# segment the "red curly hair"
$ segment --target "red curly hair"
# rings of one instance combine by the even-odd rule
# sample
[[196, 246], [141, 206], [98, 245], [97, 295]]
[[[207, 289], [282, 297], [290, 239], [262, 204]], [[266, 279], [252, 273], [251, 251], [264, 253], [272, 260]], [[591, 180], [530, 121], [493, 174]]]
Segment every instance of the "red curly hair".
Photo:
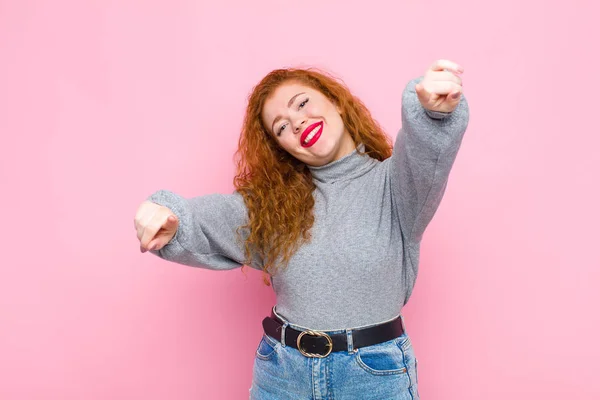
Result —
[[246, 266], [257, 256], [263, 260], [264, 283], [269, 286], [268, 274], [274, 275], [280, 268], [286, 267], [291, 257], [300, 246], [310, 240], [310, 230], [314, 221], [314, 199], [312, 194], [315, 187], [310, 171], [304, 163], [294, 158], [282, 148], [264, 126], [261, 115], [265, 102], [280, 85], [290, 82], [300, 83], [320, 91], [341, 110], [341, 117], [355, 144], [365, 144], [364, 153], [381, 161], [391, 156], [392, 142], [359, 99], [352, 95], [343, 83], [327, 73], [313, 69], [302, 69], [290, 68], [273, 70], [253, 89], [250, 95], [236, 154], [237, 172], [234, 181], [235, 188], [243, 196], [248, 212], [249, 222], [237, 231], [240, 236], [243, 229], [246, 233], [245, 248]]

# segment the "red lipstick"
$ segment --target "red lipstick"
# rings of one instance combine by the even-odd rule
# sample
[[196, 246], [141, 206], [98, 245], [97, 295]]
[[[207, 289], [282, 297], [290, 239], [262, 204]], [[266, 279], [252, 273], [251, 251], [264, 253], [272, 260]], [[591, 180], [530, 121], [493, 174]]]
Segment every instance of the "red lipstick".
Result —
[[[323, 122], [320, 122], [309, 125], [302, 133], [300, 138], [301, 146], [306, 148], [310, 147], [316, 143], [320, 137], [323, 130]], [[317, 127], [318, 127], [318, 129], [315, 134], [312, 138], [308, 143], [305, 143], [305, 140], [309, 133], [310, 133]]]

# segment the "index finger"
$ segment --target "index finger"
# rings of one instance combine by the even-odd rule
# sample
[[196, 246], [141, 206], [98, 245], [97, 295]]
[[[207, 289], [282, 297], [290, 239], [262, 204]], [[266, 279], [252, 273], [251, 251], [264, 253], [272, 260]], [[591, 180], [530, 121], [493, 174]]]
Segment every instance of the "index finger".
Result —
[[435, 61], [430, 68], [434, 71], [437, 71], [450, 70], [459, 74], [464, 72], [464, 68], [458, 64], [449, 60], [441, 59]]

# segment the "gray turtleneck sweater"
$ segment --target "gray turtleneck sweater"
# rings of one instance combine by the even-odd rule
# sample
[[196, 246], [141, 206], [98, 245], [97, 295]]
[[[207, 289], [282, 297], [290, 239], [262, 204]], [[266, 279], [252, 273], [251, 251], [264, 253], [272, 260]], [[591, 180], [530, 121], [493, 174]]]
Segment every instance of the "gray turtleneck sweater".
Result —
[[[418, 272], [420, 244], [425, 230], [439, 206], [469, 118], [467, 101], [463, 96], [456, 110], [448, 114], [431, 112], [422, 108], [415, 91], [415, 85], [422, 77], [409, 82], [402, 95], [402, 128], [397, 136], [392, 156], [382, 162], [355, 152], [322, 167], [310, 167], [316, 186], [315, 192], [314, 224], [311, 229], [312, 239], [293, 255], [286, 269], [271, 278], [277, 301], [276, 311], [295, 325], [318, 330], [332, 330], [358, 327], [377, 323], [397, 316], [410, 297]], [[180, 224], [175, 236], [165, 247], [153, 253], [166, 260], [182, 264], [218, 270], [234, 269], [243, 265], [244, 247], [236, 238], [236, 229], [247, 222], [247, 212], [242, 196], [236, 192], [228, 195], [214, 194], [187, 199], [170, 191], [161, 190], [149, 196], [149, 200], [169, 208], [178, 216]], [[258, 258], [250, 266], [257, 269], [262, 267]]]

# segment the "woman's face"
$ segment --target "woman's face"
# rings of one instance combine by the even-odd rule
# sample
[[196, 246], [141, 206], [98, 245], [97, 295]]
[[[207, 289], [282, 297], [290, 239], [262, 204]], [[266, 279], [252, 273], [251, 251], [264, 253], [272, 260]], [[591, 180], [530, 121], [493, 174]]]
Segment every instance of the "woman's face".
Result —
[[295, 158], [311, 166], [322, 166], [338, 159], [352, 152], [355, 148], [354, 142], [345, 127], [338, 109], [328, 98], [319, 91], [308, 86], [294, 82], [288, 82], [279, 86], [265, 102], [262, 112], [262, 118], [264, 126], [280, 145], [284, 149]]

